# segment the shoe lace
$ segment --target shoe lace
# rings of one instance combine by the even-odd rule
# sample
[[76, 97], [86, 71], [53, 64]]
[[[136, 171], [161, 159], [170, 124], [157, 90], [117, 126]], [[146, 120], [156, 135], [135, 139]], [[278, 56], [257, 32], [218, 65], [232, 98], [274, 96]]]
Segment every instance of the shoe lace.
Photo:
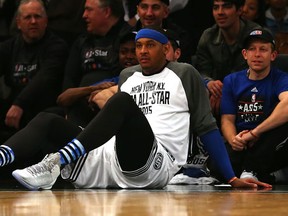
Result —
[[27, 171], [33, 175], [34, 176], [38, 176], [36, 175], [42, 174], [47, 171], [51, 172], [52, 168], [56, 165], [55, 164], [53, 159], [49, 159], [47, 155], [42, 161], [38, 163], [27, 168]]

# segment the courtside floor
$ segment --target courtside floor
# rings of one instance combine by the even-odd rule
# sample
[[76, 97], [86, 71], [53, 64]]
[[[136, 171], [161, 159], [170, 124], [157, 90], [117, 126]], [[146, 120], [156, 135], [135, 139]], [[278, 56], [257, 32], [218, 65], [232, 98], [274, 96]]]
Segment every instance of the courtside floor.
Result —
[[50, 216], [86, 216], [95, 215], [100, 216], [104, 215], [115, 216], [171, 216], [211, 216], [222, 216], [226, 215], [233, 216], [288, 216], [288, 185], [276, 185], [271, 189], [233, 189], [228, 186], [194, 185], [169, 185], [162, 190], [132, 190], [100, 189], [78, 190], [66, 184], [58, 184], [52, 190], [34, 191], [28, 191], [12, 180], [12, 181], [2, 183], [0, 187], [0, 216], [17, 215], [25, 216], [26, 215], [33, 216], [37, 215]]

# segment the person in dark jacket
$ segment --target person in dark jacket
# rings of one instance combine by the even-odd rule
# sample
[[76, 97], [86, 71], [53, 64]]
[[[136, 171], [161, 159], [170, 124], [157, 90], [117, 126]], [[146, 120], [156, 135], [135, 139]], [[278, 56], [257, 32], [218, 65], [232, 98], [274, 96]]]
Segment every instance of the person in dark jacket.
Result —
[[196, 55], [197, 59], [195, 65], [196, 67], [203, 77], [205, 84], [210, 96], [210, 103], [215, 117], [219, 120], [219, 115], [220, 99], [222, 94], [223, 78], [227, 75], [233, 72], [246, 68], [247, 64], [241, 53], [244, 35], [256, 28], [260, 28], [261, 26], [251, 21], [245, 21], [240, 18], [245, 0], [213, 0], [213, 14], [216, 24], [204, 31], [198, 43]]
[[16, 20], [19, 33], [12, 38], [1, 43], [0, 46], [0, 76], [4, 76], [5, 84], [9, 87], [9, 92], [6, 97], [1, 99], [0, 113], [1, 139], [4, 140], [16, 131], [24, 126], [37, 114], [45, 109], [56, 105], [56, 100], [58, 95], [61, 91], [61, 87], [63, 79], [63, 74], [66, 61], [68, 54], [68, 46], [63, 40], [46, 30], [47, 24], [47, 17], [42, 0], [22, 0], [17, 11], [17, 16]]
[[[84, 9], [83, 18], [87, 24], [86, 29], [87, 33], [82, 35], [77, 38], [71, 48], [69, 57], [66, 66], [63, 87], [63, 92], [68, 89], [73, 88], [90, 86], [98, 82], [118, 76], [122, 68], [119, 63], [119, 47], [120, 39], [126, 34], [131, 31], [131, 27], [128, 23], [124, 21], [124, 12], [122, 0], [86, 0]], [[69, 115], [75, 117], [72, 119], [77, 119], [80, 125], [85, 126], [94, 114], [87, 106], [87, 100], [81, 100], [73, 104], [73, 106], [69, 107]]]
[[65, 70], [65, 77], [63, 85], [64, 91], [68, 88], [90, 85], [99, 81], [116, 76], [120, 73], [118, 52], [119, 44], [119, 38], [132, 29], [127, 22], [123, 20], [124, 12], [123, 6], [121, 0], [114, 0], [110, 1], [104, 0], [86, 0], [84, 9], [83, 18], [85, 20], [87, 33], [78, 37], [72, 46]]
[[169, 0], [137, 0], [137, 12], [139, 19], [134, 27], [138, 31], [144, 27], [151, 26], [156, 25], [154, 26], [159, 26], [164, 29], [168, 29], [172, 30], [178, 34], [179, 38], [181, 51], [181, 55], [178, 61], [192, 64], [191, 63], [191, 59], [193, 51], [193, 43], [191, 35], [184, 29], [178, 25], [173, 22], [173, 20], [169, 19]]

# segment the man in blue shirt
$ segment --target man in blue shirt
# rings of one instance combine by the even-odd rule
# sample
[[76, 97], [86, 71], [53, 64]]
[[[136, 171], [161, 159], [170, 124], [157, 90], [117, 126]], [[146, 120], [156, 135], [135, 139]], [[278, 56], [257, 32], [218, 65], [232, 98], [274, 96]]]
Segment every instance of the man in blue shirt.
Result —
[[273, 177], [269, 174], [287, 165], [287, 150], [288, 112], [288, 74], [276, 68], [271, 68], [271, 61], [274, 61], [277, 55], [275, 48], [275, 42], [270, 32], [264, 29], [257, 29], [250, 32], [250, 33], [244, 41], [244, 47], [242, 53], [250, 68], [229, 75], [224, 78], [223, 93], [221, 103], [221, 125], [223, 134], [228, 144], [228, 148], [233, 167], [237, 175], [241, 174], [241, 178], [250, 177], [258, 178], [262, 180], [273, 182]]

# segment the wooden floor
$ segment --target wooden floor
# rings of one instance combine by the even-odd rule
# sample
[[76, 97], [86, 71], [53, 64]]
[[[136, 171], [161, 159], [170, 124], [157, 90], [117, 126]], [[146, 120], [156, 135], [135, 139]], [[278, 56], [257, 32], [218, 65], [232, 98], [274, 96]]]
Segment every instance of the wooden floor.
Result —
[[254, 190], [250, 189], [244, 190], [221, 186], [199, 185], [170, 185], [166, 188], [162, 190], [77, 190], [70, 187], [57, 187], [52, 190], [40, 191], [28, 191], [19, 185], [15, 184], [14, 186], [3, 184], [0, 187], [0, 216], [24, 215], [34, 216], [38, 215], [45, 216], [89, 216], [94, 215], [101, 216], [105, 215], [114, 216], [171, 216], [223, 216], [227, 215], [232, 216], [288, 216], [288, 185], [277, 185], [269, 190]]

